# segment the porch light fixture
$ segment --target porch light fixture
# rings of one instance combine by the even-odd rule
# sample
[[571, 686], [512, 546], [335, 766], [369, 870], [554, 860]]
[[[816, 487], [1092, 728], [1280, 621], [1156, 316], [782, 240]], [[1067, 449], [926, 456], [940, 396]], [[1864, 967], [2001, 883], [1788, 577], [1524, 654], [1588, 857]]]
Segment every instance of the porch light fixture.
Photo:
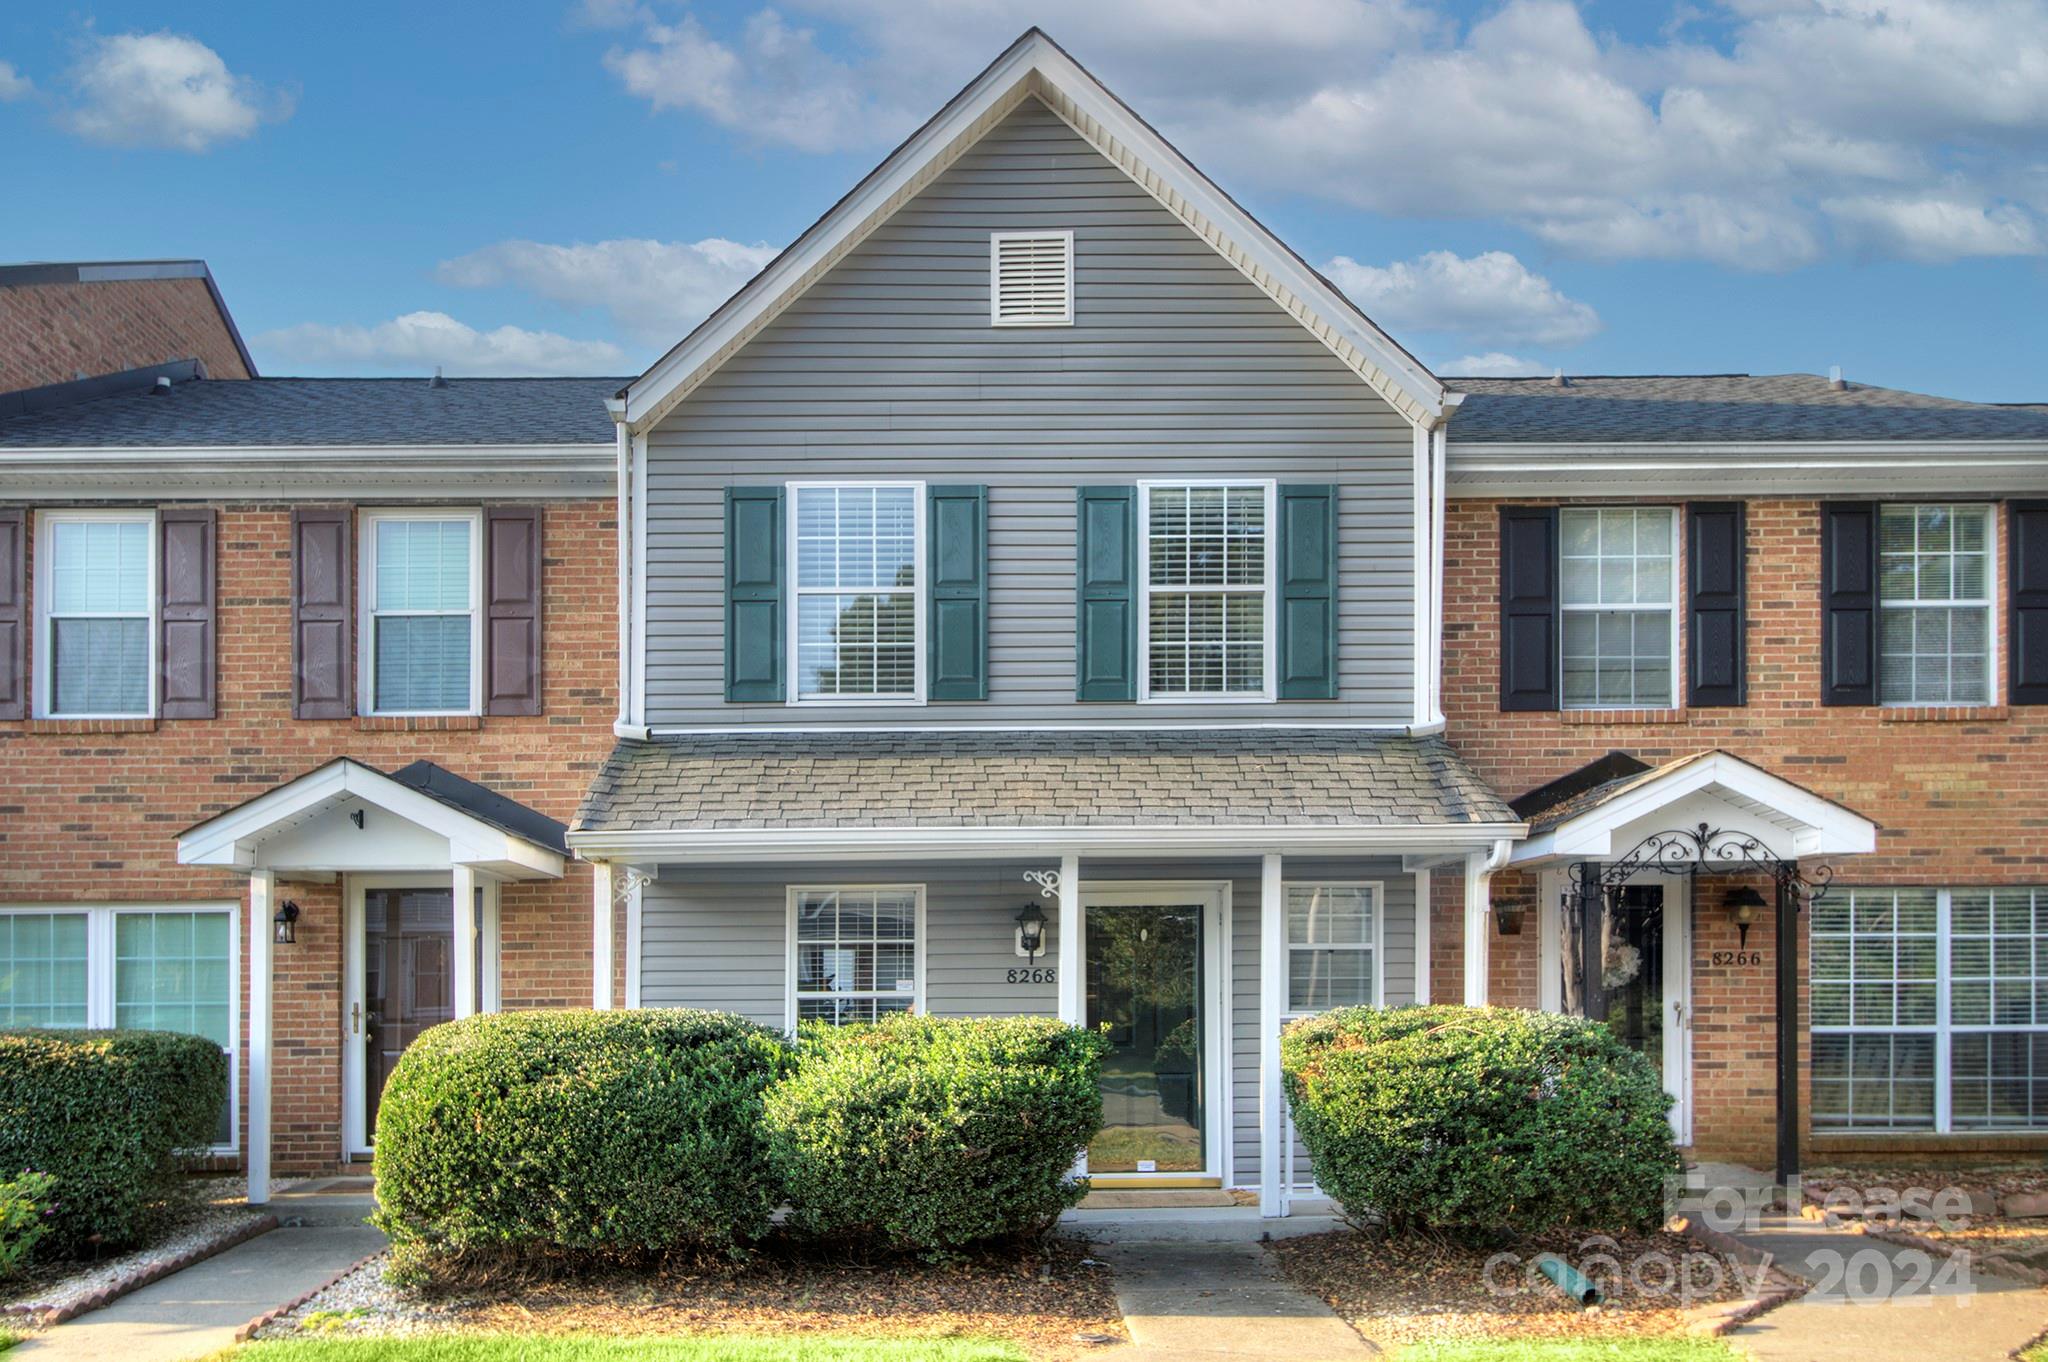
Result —
[[1731, 909], [1739, 931], [1739, 949], [1746, 950], [1747, 935], [1755, 919], [1756, 910], [1766, 906], [1765, 901], [1761, 895], [1753, 886], [1743, 885], [1730, 890], [1724, 898], [1725, 905]]
[[1035, 902], [1027, 902], [1016, 916], [1016, 950], [1018, 955], [1033, 959], [1042, 952], [1045, 936], [1046, 918]]
[[279, 944], [294, 944], [296, 937], [296, 923], [300, 915], [300, 909], [296, 902], [287, 900], [280, 906], [273, 919], [274, 931], [274, 943]]
[[1494, 904], [1498, 934], [1502, 936], [1519, 936], [1522, 930], [1523, 916], [1529, 905], [1518, 899], [1507, 899]]

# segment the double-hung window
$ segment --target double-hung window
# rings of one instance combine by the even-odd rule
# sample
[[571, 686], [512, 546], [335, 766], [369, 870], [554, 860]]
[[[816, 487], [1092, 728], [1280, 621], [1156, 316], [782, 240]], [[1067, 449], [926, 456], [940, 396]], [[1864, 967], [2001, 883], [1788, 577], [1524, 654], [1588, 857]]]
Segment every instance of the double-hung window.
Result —
[[789, 890], [790, 982], [788, 1014], [790, 1023], [819, 1020], [836, 1024], [874, 1020], [885, 1014], [917, 1010], [923, 988], [923, 890], [919, 885], [878, 886], [794, 887]]
[[1837, 889], [1812, 907], [1812, 1101], [1816, 1128], [1960, 1130], [2048, 1129], [2048, 886], [1961, 889]]
[[1888, 705], [1977, 705], [1991, 702], [1992, 659], [1991, 581], [1993, 572], [1991, 510], [1987, 505], [1886, 505], [1880, 508], [1878, 538], [1880, 573], [1879, 701]]
[[919, 482], [861, 485], [794, 484], [790, 490], [792, 532], [789, 536], [795, 599], [790, 614], [793, 702], [919, 702], [925, 697], [923, 594], [924, 488]]
[[[236, 1051], [237, 1017], [235, 910], [229, 905], [126, 907], [56, 907], [0, 910], [0, 1026], [64, 1028], [109, 1027], [173, 1031], [206, 1037], [233, 1057]], [[216, 1128], [216, 1146], [230, 1147], [234, 1144], [235, 1082], [234, 1078]]]
[[1378, 1005], [1381, 995], [1380, 890], [1377, 884], [1299, 884], [1286, 887], [1287, 1015], [1298, 1016], [1340, 1007]]
[[46, 717], [147, 717], [155, 712], [155, 517], [152, 511], [43, 511], [36, 555], [40, 625], [36, 649], [38, 712]]
[[1672, 508], [1568, 507], [1559, 512], [1562, 702], [1565, 708], [1667, 708], [1675, 705], [1677, 614], [1676, 589], [1676, 510]]
[[482, 639], [479, 594], [481, 524], [476, 512], [438, 510], [369, 511], [364, 514], [360, 667], [364, 710], [371, 714], [473, 714], [480, 711]]
[[1274, 583], [1271, 543], [1276, 487], [1271, 483], [1140, 483], [1139, 521], [1143, 595], [1140, 614], [1144, 686], [1142, 700], [1268, 700], [1273, 697]]

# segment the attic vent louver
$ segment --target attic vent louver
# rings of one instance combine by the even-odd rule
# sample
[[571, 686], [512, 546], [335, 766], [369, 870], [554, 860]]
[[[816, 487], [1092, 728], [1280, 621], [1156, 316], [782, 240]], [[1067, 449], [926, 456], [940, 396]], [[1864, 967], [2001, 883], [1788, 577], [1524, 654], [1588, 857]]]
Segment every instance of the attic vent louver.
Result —
[[1073, 235], [1072, 231], [991, 234], [991, 324], [998, 326], [1039, 326], [1070, 325], [1073, 321]]

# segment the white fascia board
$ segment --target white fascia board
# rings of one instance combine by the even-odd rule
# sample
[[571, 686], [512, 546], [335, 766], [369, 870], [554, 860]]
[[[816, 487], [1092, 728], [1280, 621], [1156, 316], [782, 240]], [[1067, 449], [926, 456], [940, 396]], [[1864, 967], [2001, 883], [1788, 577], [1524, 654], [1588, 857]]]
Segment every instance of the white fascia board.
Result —
[[1029, 95], [1036, 96], [1290, 313], [1414, 425], [1430, 427], [1444, 418], [1443, 384], [1048, 38], [1034, 29], [1014, 44], [827, 213], [693, 332], [626, 388], [623, 417], [636, 433], [645, 432], [745, 343]]
[[15, 499], [157, 500], [167, 496], [241, 501], [337, 494], [351, 498], [521, 496], [551, 500], [606, 497], [616, 492], [615, 444], [583, 445], [397, 446], [277, 446], [43, 447], [0, 450], [0, 497]]
[[652, 831], [572, 831], [567, 838], [578, 855], [589, 860], [711, 861], [796, 860], [978, 859], [986, 857], [1075, 855], [1137, 857], [1164, 855], [1244, 856], [1274, 853], [1327, 856], [1400, 853], [1442, 848], [1484, 851], [1526, 832], [1525, 824], [1439, 824], [1435, 825], [1159, 826], [904, 828], [869, 827], [696, 829]]
[[1735, 495], [1798, 495], [1801, 491], [1882, 495], [1916, 493], [1998, 493], [2048, 489], [2048, 441], [1914, 441], [1642, 442], [1632, 443], [1564, 442], [1524, 443], [1458, 441], [1452, 426], [1447, 463], [1450, 496], [1459, 497], [1574, 494], [1642, 496], [1648, 488], [1662, 496]]

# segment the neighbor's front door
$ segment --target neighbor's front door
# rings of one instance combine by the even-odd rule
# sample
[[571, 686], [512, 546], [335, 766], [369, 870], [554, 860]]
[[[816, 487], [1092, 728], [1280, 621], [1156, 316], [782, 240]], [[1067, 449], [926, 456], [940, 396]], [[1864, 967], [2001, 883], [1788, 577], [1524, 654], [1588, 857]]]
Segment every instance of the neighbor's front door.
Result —
[[1105, 1031], [1111, 1048], [1102, 1065], [1103, 1127], [1087, 1149], [1090, 1174], [1202, 1174], [1206, 1168], [1204, 959], [1206, 903], [1193, 899], [1186, 902], [1090, 902], [1085, 910], [1086, 1024]]
[[365, 889], [363, 905], [364, 973], [362, 1019], [364, 1054], [364, 1132], [373, 1136], [382, 1088], [403, 1052], [424, 1029], [453, 1019], [452, 938], [452, 892], [446, 888]]

